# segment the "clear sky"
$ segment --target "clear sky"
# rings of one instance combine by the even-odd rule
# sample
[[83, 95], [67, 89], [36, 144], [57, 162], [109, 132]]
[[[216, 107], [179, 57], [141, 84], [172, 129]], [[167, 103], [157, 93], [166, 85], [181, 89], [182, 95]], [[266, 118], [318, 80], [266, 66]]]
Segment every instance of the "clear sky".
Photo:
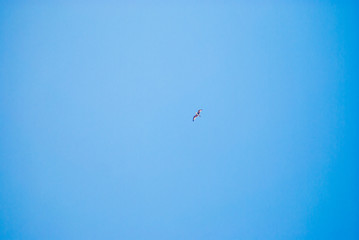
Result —
[[[359, 38], [359, 5], [353, 1], [242, 1], [158, 1], [152, 4], [136, 1], [90, 1], [0, 1], [0, 239], [50, 240], [65, 239], [155, 239], [191, 240], [262, 239], [270, 240], [307, 239], [359, 239]], [[199, 108], [203, 108], [202, 116], [192, 123], [192, 117]]]

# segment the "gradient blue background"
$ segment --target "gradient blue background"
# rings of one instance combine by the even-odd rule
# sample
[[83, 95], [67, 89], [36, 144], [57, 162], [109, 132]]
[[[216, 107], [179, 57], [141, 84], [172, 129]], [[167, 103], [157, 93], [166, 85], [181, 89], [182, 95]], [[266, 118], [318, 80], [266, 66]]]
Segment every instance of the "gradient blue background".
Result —
[[[0, 239], [267, 239], [359, 239], [359, 152], [358, 147], [359, 91], [359, 5], [353, 1], [299, 1], [228, 1], [224, 4], [213, 1], [189, 1], [145, 3], [140, 1], [101, 2], [0, 1]], [[193, 122], [192, 117], [199, 108], [203, 108], [202, 117]]]

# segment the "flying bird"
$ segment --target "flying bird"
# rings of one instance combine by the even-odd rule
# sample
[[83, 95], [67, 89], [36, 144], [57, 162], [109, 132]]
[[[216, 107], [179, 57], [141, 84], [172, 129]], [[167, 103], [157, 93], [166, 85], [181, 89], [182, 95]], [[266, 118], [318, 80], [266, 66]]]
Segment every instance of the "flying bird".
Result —
[[200, 117], [200, 114], [203, 109], [199, 109], [196, 113], [194, 117], [193, 116], [193, 121], [198, 117]]

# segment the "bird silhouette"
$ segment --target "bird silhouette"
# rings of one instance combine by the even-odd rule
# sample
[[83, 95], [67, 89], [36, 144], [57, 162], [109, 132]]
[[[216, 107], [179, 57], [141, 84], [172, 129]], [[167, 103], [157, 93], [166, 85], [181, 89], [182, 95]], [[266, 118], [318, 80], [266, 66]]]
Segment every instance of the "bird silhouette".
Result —
[[199, 109], [196, 113], [194, 117], [193, 116], [193, 121], [198, 117], [200, 117], [200, 114], [203, 109]]

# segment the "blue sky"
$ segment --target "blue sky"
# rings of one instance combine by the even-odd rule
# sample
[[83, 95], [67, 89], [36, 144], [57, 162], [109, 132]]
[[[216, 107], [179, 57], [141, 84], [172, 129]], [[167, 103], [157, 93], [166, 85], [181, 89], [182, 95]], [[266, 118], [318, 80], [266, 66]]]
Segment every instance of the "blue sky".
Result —
[[[141, 2], [66, 2], [16, 1], [0, 4], [0, 239], [290, 239], [359, 239], [359, 213], [358, 78], [359, 7], [356, 2], [324, 1], [229, 1], [225, 3], [199, 1], [157, 2], [152, 4]], [[192, 122], [193, 114], [203, 107], [202, 117]]]

